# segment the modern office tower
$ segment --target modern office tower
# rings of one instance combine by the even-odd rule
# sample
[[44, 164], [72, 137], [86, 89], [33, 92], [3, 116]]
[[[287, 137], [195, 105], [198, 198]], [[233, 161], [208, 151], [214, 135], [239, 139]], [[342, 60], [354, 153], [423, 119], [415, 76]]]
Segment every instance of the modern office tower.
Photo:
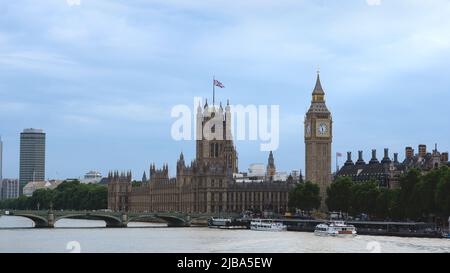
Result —
[[20, 171], [19, 176], [20, 192], [21, 196], [23, 192], [23, 187], [28, 183], [32, 181], [45, 181], [45, 138], [46, 136], [43, 130], [30, 128], [31, 129], [26, 129], [21, 133], [20, 146]]

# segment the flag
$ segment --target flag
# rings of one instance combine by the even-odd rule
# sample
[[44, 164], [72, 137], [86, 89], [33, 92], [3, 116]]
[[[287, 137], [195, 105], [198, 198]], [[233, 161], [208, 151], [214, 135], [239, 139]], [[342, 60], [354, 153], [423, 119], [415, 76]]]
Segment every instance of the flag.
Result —
[[220, 87], [221, 88], [225, 88], [225, 86], [219, 81], [214, 79], [214, 86]]
[[336, 154], [337, 157], [342, 157], [342, 153], [338, 152]]

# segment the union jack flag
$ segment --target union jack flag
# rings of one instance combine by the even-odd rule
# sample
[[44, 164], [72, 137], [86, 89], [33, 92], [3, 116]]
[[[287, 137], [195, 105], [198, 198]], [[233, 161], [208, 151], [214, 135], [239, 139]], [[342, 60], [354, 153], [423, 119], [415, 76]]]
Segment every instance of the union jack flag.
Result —
[[336, 154], [337, 157], [342, 157], [342, 153], [338, 152]]
[[225, 88], [225, 87], [220, 81], [216, 80], [214, 80], [214, 86], [220, 87], [221, 88]]

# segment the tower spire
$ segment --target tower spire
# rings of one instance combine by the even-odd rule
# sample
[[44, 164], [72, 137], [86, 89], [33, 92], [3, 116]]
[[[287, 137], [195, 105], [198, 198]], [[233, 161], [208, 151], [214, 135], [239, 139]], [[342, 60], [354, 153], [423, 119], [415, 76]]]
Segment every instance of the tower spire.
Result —
[[320, 70], [318, 70], [317, 73], [317, 77], [315, 86], [312, 93], [312, 102], [324, 102], [324, 99], [325, 93], [322, 87], [320, 77]]

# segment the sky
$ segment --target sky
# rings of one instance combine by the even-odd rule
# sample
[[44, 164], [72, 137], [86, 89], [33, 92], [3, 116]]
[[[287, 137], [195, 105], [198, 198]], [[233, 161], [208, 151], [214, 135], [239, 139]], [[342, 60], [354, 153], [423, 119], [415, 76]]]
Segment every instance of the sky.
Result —
[[[168, 162], [171, 175], [175, 175], [175, 165], [181, 150], [188, 161], [195, 158], [195, 141], [175, 141], [171, 136], [171, 127], [176, 119], [171, 116], [171, 109], [176, 105], [194, 106], [193, 97], [212, 98], [211, 85], [213, 76], [224, 84], [226, 88], [216, 90], [216, 101], [247, 105], [280, 105], [280, 145], [274, 153], [277, 170], [304, 169], [303, 118], [309, 106], [318, 68], [326, 95], [326, 103], [333, 116], [333, 153], [352, 151], [355, 159], [358, 150], [363, 150], [365, 159], [369, 159], [371, 149], [377, 149], [379, 159], [383, 148], [389, 148], [391, 153], [398, 152], [403, 160], [405, 147], [426, 144], [431, 150], [437, 142], [440, 151], [450, 151], [449, 100], [450, 68], [450, 0], [350, 0], [346, 1], [302, 0], [271, 1], [267, 0], [232, 1], [162, 0], [147, 1], [113, 0], [19, 0], [0, 2], [0, 134], [3, 141], [3, 177], [18, 178], [20, 132], [25, 128], [40, 128], [46, 131], [46, 178], [77, 178], [94, 169], [106, 174], [110, 170], [131, 170], [138, 181], [152, 162], [159, 166]], [[245, 172], [250, 163], [267, 163], [268, 152], [259, 150], [260, 141], [236, 141], [239, 158], [239, 169]], [[338, 163], [342, 164], [346, 158], [340, 158]]]

